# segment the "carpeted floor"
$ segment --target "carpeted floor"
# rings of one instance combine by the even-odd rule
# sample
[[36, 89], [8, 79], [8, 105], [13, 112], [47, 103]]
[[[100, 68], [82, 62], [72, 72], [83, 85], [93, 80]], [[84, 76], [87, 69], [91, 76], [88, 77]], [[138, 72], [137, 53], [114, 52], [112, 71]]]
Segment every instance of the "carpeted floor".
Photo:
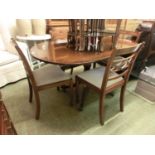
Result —
[[86, 103], [83, 111], [80, 112], [74, 107], [69, 106], [69, 96], [67, 92], [57, 91], [56, 88], [45, 90], [40, 93], [41, 103], [41, 116], [39, 121], [34, 119], [34, 100], [31, 105], [28, 101], [28, 87], [27, 80], [23, 80], [13, 84], [9, 85], [1, 89], [5, 103], [12, 120], [14, 124], [18, 134], [26, 134], [41, 135], [54, 134], [58, 135], [65, 134], [79, 134], [77, 135], [86, 134], [118, 135], [129, 134], [155, 134], [155, 104], [150, 102], [136, 94], [133, 90], [135, 89], [136, 84], [136, 80], [131, 80], [128, 85], [125, 97], [125, 110], [122, 114], [119, 110], [119, 99], [118, 101], [119, 94], [119, 90], [115, 91], [115, 95], [113, 96], [107, 95], [105, 103], [105, 126], [100, 126], [98, 118], [98, 95], [94, 92], [90, 91], [86, 98]]

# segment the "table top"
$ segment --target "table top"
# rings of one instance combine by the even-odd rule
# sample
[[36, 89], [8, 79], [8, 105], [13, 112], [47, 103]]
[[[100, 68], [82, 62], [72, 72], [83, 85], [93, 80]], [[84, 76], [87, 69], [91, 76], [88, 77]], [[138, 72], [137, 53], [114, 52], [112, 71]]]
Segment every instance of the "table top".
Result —
[[16, 36], [16, 39], [23, 41], [38, 41], [47, 40], [51, 39], [51, 35], [47, 34], [43, 35], [37, 35], [23, 36]]
[[[52, 43], [54, 42], [48, 42], [48, 45], [42, 44], [38, 44], [34, 46], [30, 49], [31, 55], [35, 58], [41, 61], [43, 61], [49, 63], [63, 65], [75, 65], [86, 64], [102, 60], [106, 59], [110, 57], [112, 51], [95, 52], [85, 51], [76, 51], [72, 49], [66, 47], [66, 45], [56, 46]], [[127, 48], [136, 45], [137, 44], [128, 40], [119, 40], [117, 46], [118, 51], [118, 55], [126, 54], [128, 53], [122, 53], [121, 49], [123, 48]]]

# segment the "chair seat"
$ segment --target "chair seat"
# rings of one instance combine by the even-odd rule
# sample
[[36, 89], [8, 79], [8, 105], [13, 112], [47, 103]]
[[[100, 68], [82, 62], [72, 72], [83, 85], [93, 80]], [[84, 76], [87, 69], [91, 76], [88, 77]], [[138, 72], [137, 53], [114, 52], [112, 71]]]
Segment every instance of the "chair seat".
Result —
[[34, 77], [36, 81], [37, 85], [37, 86], [41, 86], [51, 84], [52, 82], [52, 84], [62, 81], [64, 81], [72, 78], [71, 77], [69, 74], [67, 74], [61, 70], [59, 66], [53, 65], [55, 66], [49, 65], [45, 65], [47, 66], [42, 67], [39, 69], [33, 71]]
[[[103, 75], [105, 71], [105, 67], [103, 66], [101, 67], [87, 71], [86, 71], [82, 73], [78, 74], [78, 78], [79, 77], [84, 80], [90, 83], [100, 89], [101, 88], [104, 75]], [[107, 87], [111, 86], [116, 83], [123, 80], [123, 78], [121, 77], [113, 80], [109, 80], [107, 84]], [[110, 74], [110, 78], [117, 76], [118, 76], [118, 74], [114, 72], [111, 71]]]

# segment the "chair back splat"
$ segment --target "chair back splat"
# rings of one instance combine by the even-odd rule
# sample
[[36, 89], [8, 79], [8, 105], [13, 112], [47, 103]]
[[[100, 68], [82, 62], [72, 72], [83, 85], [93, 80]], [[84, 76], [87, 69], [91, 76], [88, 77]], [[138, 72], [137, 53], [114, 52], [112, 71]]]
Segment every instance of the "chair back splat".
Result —
[[17, 50], [20, 57], [23, 63], [28, 79], [32, 82], [30, 83], [34, 86], [36, 86], [37, 85], [35, 79], [30, 65], [27, 59], [28, 59], [26, 56], [26, 52], [28, 52], [28, 45], [27, 44], [23, 42], [17, 41], [14, 40], [16, 50]]

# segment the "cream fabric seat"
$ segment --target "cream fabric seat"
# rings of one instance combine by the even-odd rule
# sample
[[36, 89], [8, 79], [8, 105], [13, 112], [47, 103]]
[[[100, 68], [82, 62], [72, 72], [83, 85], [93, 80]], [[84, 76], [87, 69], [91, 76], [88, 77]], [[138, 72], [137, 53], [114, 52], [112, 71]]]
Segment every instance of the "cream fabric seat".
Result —
[[65, 81], [66, 80], [71, 79], [71, 75], [66, 73], [65, 75], [64, 73], [59, 66], [53, 65], [46, 65], [44, 66], [39, 69], [34, 70], [33, 73], [35, 79], [37, 84], [37, 86], [47, 85], [52, 83], [56, 83], [61, 81]]
[[[101, 88], [104, 75], [105, 71], [105, 67], [104, 66], [102, 67], [96, 68], [94, 71], [94, 69], [80, 73], [79, 75], [78, 73], [78, 77], [79, 77], [84, 80], [88, 82], [89, 83], [90, 83], [100, 89]], [[107, 86], [108, 87], [120, 81], [123, 81], [123, 78], [121, 77], [119, 78], [108, 81]], [[118, 76], [118, 74], [112, 71], [111, 70], [109, 78], [113, 78]]]

